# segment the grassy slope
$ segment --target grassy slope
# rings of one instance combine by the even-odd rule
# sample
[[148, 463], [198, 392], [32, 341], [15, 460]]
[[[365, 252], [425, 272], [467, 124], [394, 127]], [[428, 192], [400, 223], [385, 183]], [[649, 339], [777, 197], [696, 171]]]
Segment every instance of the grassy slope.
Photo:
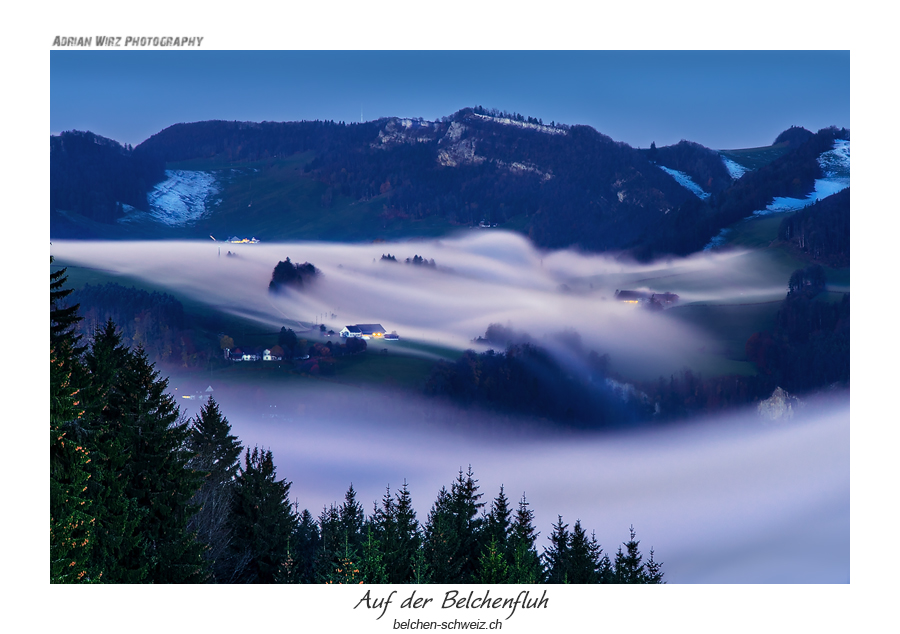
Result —
[[334, 193], [329, 204], [324, 202], [328, 186], [309, 177], [305, 172], [305, 167], [313, 157], [312, 153], [303, 153], [288, 157], [245, 163], [229, 163], [215, 159], [193, 160], [168, 165], [168, 169], [197, 169], [217, 171], [224, 184], [220, 197], [221, 201], [211, 217], [184, 231], [192, 237], [204, 237], [210, 234], [223, 238], [234, 235], [255, 236], [264, 241], [315, 240], [353, 242], [400, 239], [408, 237], [434, 237], [447, 234], [457, 228], [443, 219], [433, 218], [418, 221], [397, 219], [388, 221], [380, 218], [385, 202], [384, 197], [379, 196], [367, 201], [357, 201]]
[[719, 153], [748, 169], [755, 170], [773, 161], [779, 157], [787, 153], [790, 149], [788, 143], [783, 143], [776, 145], [754, 148], [727, 150], [719, 150]]

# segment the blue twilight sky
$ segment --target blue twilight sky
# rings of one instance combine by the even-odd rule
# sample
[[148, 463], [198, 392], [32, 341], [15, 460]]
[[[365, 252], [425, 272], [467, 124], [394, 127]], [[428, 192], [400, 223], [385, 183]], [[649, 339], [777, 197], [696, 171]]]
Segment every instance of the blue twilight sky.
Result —
[[638, 147], [673, 144], [684, 138], [717, 149], [768, 146], [781, 131], [795, 124], [814, 131], [831, 124], [850, 128], [850, 51], [166, 51], [50, 50], [50, 133], [85, 129], [133, 146], [171, 124], [213, 119], [263, 121], [327, 119], [350, 122], [390, 116], [417, 117], [433, 120], [475, 104], [569, 124], [587, 124], [614, 139]]

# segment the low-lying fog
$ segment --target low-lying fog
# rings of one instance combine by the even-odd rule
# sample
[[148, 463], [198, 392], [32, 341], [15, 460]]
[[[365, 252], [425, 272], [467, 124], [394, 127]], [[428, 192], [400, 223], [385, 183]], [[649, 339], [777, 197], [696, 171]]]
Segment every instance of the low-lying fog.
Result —
[[[329, 503], [339, 503], [351, 481], [368, 513], [389, 484], [394, 491], [407, 479], [421, 523], [439, 491], [471, 464], [488, 505], [502, 483], [513, 504], [525, 493], [535, 512], [541, 550], [559, 513], [570, 526], [579, 518], [612, 556], [633, 524], [645, 555], [654, 548], [669, 582], [849, 582], [849, 399], [820, 410], [810, 405], [802, 418], [780, 426], [765, 425], [752, 414], [620, 435], [523, 432], [520, 420], [485, 418], [440, 407], [423, 398], [370, 392], [356, 388], [333, 392], [307, 384], [301, 391], [283, 392], [257, 386], [243, 389], [214, 384], [215, 396], [246, 448], [256, 445], [272, 448], [279, 475], [293, 482], [291, 496], [316, 515]], [[677, 293], [683, 303], [697, 301], [740, 303], [782, 300], [788, 276], [755, 252], [708, 253], [654, 264], [637, 264], [571, 251], [540, 253], [523, 237], [491, 230], [473, 231], [461, 237], [432, 241], [355, 245], [316, 243], [235, 245], [217, 242], [53, 242], [53, 254], [62, 262], [143, 278], [165, 289], [280, 328], [323, 321], [337, 332], [346, 324], [379, 323], [402, 337], [464, 348], [491, 323], [506, 324], [535, 338], [573, 327], [586, 347], [610, 355], [613, 368], [623, 374], [665, 375], [682, 369], [685, 357], [711, 343], [707, 335], [666, 316], [613, 301], [616, 289]], [[312, 262], [323, 276], [303, 292], [272, 296], [267, 289], [275, 265], [286, 257], [297, 263]], [[402, 263], [415, 255], [435, 260], [435, 269]], [[188, 416], [197, 412], [199, 401], [180, 400]], [[171, 388], [188, 385], [173, 375]], [[389, 252], [399, 263], [380, 261]]]
[[[675, 427], [620, 434], [576, 434], [523, 431], [516, 421], [437, 407], [434, 402], [350, 389], [281, 392], [219, 388], [214, 394], [244, 445], [272, 448], [279, 476], [293, 482], [290, 495], [317, 517], [325, 505], [341, 503], [351, 481], [368, 514], [389, 485], [394, 492], [407, 480], [419, 521], [424, 522], [441, 486], [449, 487], [459, 471], [471, 465], [487, 506], [502, 486], [514, 506], [525, 492], [539, 532], [538, 547], [542, 551], [559, 514], [571, 528], [577, 518], [587, 530], [594, 530], [605, 552], [613, 555], [633, 524], [645, 556], [652, 546], [670, 583], [845, 583], [849, 581], [850, 497], [849, 410], [846, 402], [819, 410], [808, 404], [803, 417], [790, 423], [765, 425], [753, 412]], [[195, 415], [201, 402], [182, 400], [184, 414]]]
[[[346, 324], [377, 323], [407, 339], [426, 340], [464, 349], [493, 322], [529, 333], [534, 339], [569, 328], [578, 331], [586, 348], [610, 354], [613, 368], [627, 376], [664, 377], [685, 367], [685, 357], [714, 345], [706, 335], [668, 317], [615, 301], [616, 289], [677, 293], [682, 304], [697, 301], [744, 303], [784, 299], [789, 272], [779, 271], [756, 252], [709, 253], [652, 264], [625, 263], [606, 256], [564, 251], [540, 253], [523, 236], [492, 230], [474, 230], [465, 236], [443, 240], [377, 244], [291, 243], [242, 245], [214, 242], [54, 242], [54, 255], [62, 261], [143, 278], [226, 311], [270, 324], [304, 330], [300, 323], [325, 323], [337, 332]], [[323, 272], [320, 279], [301, 293], [290, 292], [273, 297], [267, 290], [275, 264], [288, 257], [295, 263], [310, 262]], [[436, 261], [436, 268], [408, 265], [403, 261], [416, 255]], [[383, 253], [397, 256], [397, 263], [380, 260]]]

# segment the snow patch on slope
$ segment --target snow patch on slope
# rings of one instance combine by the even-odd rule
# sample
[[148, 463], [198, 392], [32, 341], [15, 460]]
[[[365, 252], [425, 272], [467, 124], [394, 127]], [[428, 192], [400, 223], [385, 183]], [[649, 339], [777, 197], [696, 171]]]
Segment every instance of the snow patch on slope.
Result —
[[166, 170], [167, 179], [153, 188], [147, 195], [150, 208], [150, 216], [156, 221], [171, 226], [184, 226], [195, 222], [208, 213], [212, 197], [220, 192], [213, 174], [208, 172], [177, 170]]
[[813, 192], [804, 199], [784, 197], [775, 197], [772, 202], [764, 209], [755, 211], [754, 215], [759, 216], [802, 209], [824, 198], [850, 187], [850, 140], [840, 140], [835, 141], [833, 149], [822, 153], [818, 159], [819, 165], [823, 168], [824, 178], [816, 179]]
[[671, 176], [681, 185], [693, 193], [701, 199], [705, 199], [709, 198], [710, 194], [706, 192], [698, 185], [693, 181], [689, 175], [683, 172], [658, 165], [660, 169]]
[[724, 245], [729, 233], [731, 232], [731, 228], [726, 227], [721, 230], [716, 236], [712, 238], [708, 244], [704, 246], [703, 251], [710, 251], [716, 248]]
[[734, 161], [722, 155], [722, 160], [732, 179], [737, 180], [741, 178], [745, 173], [749, 171], [748, 169]]

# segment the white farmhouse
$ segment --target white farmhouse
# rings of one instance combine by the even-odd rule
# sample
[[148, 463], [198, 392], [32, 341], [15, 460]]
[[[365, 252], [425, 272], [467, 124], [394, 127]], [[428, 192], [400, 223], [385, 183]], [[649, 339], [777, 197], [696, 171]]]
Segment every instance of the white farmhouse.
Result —
[[378, 338], [384, 338], [385, 334], [385, 328], [379, 324], [358, 324], [345, 326], [339, 334], [343, 337], [356, 337], [365, 339]]

